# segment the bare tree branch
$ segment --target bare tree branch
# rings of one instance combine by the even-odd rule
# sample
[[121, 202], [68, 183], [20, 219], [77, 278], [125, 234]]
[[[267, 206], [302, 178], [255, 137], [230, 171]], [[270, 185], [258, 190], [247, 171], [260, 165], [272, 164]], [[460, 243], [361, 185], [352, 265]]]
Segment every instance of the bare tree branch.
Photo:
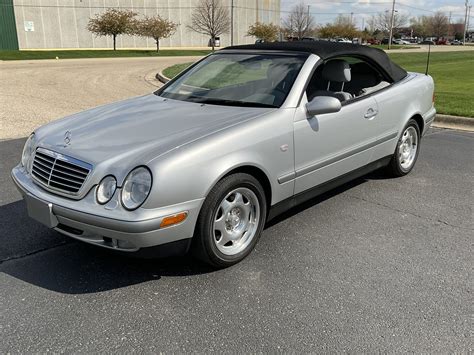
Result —
[[307, 6], [303, 3], [294, 6], [286, 19], [283, 20], [284, 32], [290, 34], [288, 35], [296, 37], [300, 40], [304, 37], [311, 33], [313, 26], [314, 22], [314, 18], [309, 12]]
[[228, 11], [222, 4], [220, 0], [200, 0], [196, 8], [193, 12], [191, 18], [191, 24], [187, 27], [191, 30], [206, 35], [210, 36], [212, 49], [214, 51], [215, 43], [215, 38], [223, 34], [228, 33], [230, 26], [230, 19]]

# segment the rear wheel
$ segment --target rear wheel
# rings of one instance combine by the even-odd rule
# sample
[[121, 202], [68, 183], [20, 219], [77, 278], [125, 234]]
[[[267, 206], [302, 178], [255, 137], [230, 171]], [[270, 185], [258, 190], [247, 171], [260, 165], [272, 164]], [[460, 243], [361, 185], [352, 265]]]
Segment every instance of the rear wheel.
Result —
[[413, 168], [418, 157], [420, 146], [420, 130], [415, 120], [411, 119], [405, 127], [399, 140], [394, 154], [387, 168], [390, 175], [397, 177], [403, 176], [409, 173]]
[[197, 221], [196, 230], [193, 242], [192, 251], [198, 258], [215, 267], [223, 268], [237, 263], [243, 259], [251, 252], [262, 233], [266, 217], [266, 201], [264, 191], [260, 183], [252, 176], [241, 172], [224, 178], [212, 189], [204, 203]]

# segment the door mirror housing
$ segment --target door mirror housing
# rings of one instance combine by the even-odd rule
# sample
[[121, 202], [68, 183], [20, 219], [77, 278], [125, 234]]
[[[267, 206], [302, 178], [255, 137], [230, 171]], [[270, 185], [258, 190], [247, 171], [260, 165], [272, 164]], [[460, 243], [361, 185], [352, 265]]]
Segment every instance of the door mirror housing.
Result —
[[339, 112], [342, 107], [340, 100], [334, 97], [326, 96], [316, 96], [313, 100], [306, 104], [307, 114], [312, 117], [319, 114], [323, 114]]

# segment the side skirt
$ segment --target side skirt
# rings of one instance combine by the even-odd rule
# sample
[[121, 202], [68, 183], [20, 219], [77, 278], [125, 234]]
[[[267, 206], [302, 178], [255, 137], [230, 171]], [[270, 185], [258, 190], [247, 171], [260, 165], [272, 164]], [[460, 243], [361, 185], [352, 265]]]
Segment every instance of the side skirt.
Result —
[[340, 176], [321, 184], [297, 194], [276, 204], [271, 206], [267, 220], [268, 221], [290, 209], [298, 205], [322, 194], [346, 183], [363, 176], [371, 172], [388, 165], [392, 157], [392, 154], [350, 172]]

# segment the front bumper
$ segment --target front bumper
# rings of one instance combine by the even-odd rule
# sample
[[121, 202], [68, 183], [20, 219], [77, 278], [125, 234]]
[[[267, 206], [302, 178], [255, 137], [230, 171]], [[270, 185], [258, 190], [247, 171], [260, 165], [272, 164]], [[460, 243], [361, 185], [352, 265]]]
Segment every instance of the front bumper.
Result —
[[[170, 243], [185, 245], [190, 243], [173, 243], [178, 241], [189, 240], [193, 235], [195, 225], [203, 199], [199, 199], [146, 211], [146, 219], [138, 219], [136, 214], [130, 213], [130, 219], [123, 219], [123, 213], [117, 213], [121, 218], [113, 218], [114, 211], [107, 210], [101, 205], [94, 202], [94, 192], [91, 190], [84, 200], [72, 200], [52, 194], [35, 184], [23, 167], [19, 165], [12, 170], [11, 176], [17, 188], [23, 196], [27, 204], [28, 214], [33, 218], [67, 236], [89, 243], [103, 247], [126, 252], [136, 252], [144, 248], [149, 248]], [[188, 216], [182, 223], [165, 228], [159, 228], [163, 218], [187, 210]]]

